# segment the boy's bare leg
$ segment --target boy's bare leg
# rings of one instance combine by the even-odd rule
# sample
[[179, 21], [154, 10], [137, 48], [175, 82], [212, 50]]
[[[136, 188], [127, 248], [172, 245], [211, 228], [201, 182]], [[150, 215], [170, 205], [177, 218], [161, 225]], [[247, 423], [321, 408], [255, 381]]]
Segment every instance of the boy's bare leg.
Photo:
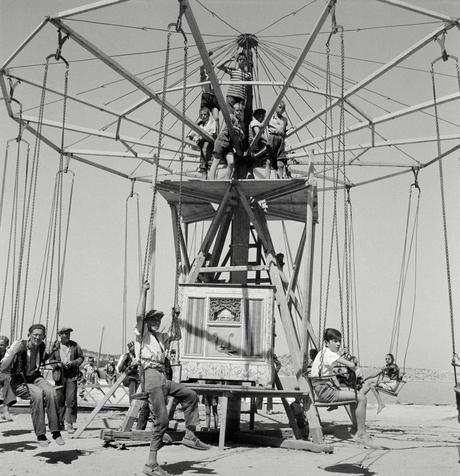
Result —
[[270, 159], [268, 159], [266, 160], [265, 169], [265, 177], [266, 179], [270, 179], [271, 170], [270, 163]]
[[217, 169], [218, 166], [220, 161], [218, 158], [214, 157], [213, 158], [213, 159], [210, 170], [208, 176], [208, 180], [214, 180], [216, 179]]
[[228, 180], [230, 180], [232, 177], [234, 169], [234, 157], [233, 153], [228, 153], [226, 157], [227, 163], [226, 177], [224, 177]]
[[380, 394], [376, 388], [375, 385], [371, 385], [370, 388], [377, 402], [378, 406], [377, 410], [377, 414], [379, 414], [385, 407], [385, 405], [382, 400]]

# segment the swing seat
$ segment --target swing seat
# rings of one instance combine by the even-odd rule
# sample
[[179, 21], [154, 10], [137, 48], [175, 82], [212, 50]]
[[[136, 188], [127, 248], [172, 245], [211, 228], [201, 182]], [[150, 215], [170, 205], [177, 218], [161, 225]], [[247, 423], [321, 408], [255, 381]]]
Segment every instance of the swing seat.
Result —
[[392, 390], [384, 388], [378, 386], [378, 382], [375, 388], [379, 393], [383, 393], [390, 396], [394, 397], [398, 396], [401, 390], [407, 382], [401, 376], [401, 378], [397, 380], [397, 383], [394, 389]]
[[[332, 407], [344, 406], [352, 404], [356, 404], [358, 400], [356, 388], [353, 388], [355, 394], [355, 398], [353, 399], [341, 401], [329, 401], [322, 400], [317, 397], [314, 387], [313, 382], [324, 382], [333, 387], [337, 388], [338, 390], [341, 388], [345, 389], [345, 387], [341, 387], [336, 377], [334, 376], [326, 376], [322, 377], [307, 377], [309, 384], [312, 401], [315, 407], [331, 407], [331, 410], [336, 408]], [[347, 389], [350, 387], [346, 387]]]

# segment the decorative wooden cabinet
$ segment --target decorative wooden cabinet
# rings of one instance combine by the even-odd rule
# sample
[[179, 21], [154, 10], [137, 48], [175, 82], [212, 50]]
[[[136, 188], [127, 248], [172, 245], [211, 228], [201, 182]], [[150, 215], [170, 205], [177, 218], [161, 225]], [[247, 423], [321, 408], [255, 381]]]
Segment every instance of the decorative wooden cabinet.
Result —
[[199, 379], [235, 381], [250, 381], [258, 385], [271, 386], [273, 379], [272, 361], [274, 289], [270, 286], [258, 286], [250, 287], [195, 284], [191, 285], [182, 285], [183, 294], [182, 318], [184, 323], [181, 360], [183, 381]]

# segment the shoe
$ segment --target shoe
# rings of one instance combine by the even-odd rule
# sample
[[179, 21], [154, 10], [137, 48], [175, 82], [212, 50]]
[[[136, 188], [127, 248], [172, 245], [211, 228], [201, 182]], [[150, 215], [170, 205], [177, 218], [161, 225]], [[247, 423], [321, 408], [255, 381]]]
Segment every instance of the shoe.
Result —
[[146, 464], [143, 469], [143, 474], [144, 474], [148, 476], [171, 476], [171, 474], [169, 473], [158, 465], [158, 464], [154, 465], [150, 465]]
[[188, 437], [184, 437], [181, 441], [182, 444], [191, 448], [199, 450], [208, 450], [212, 447], [204, 443], [195, 436], [192, 438]]
[[72, 423], [68, 423], [70, 424], [66, 424], [66, 431], [68, 434], [72, 434], [75, 433], [76, 429], [74, 428]]
[[43, 447], [48, 447], [50, 443], [50, 442], [46, 437], [45, 435], [39, 435], [37, 438], [37, 440], [40, 446]]
[[328, 412], [333, 411], [339, 408], [338, 407], [337, 405], [332, 405], [328, 407], [327, 410]]
[[65, 442], [60, 433], [61, 432], [53, 432], [52, 437], [56, 444], [61, 446], [66, 444], [65, 443]]
[[356, 435], [353, 437], [353, 441], [367, 448], [372, 449], [382, 449], [384, 448], [380, 446], [374, 442], [373, 438], [366, 434], [360, 436]]

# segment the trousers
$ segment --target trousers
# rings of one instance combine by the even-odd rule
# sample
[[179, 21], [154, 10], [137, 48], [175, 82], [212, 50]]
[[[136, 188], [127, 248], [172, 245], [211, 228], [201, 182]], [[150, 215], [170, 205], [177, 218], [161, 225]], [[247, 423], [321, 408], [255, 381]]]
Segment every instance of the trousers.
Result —
[[16, 401], [16, 396], [13, 391], [11, 387], [11, 375], [4, 373], [0, 373], [0, 404], [4, 404], [8, 406], [12, 406]]
[[[59, 411], [55, 387], [53, 386], [42, 377], [38, 377], [33, 380], [33, 383], [28, 383], [27, 388], [29, 393], [31, 413], [34, 431], [37, 436], [46, 435], [45, 408], [48, 418], [48, 422], [49, 430], [52, 432], [60, 431], [59, 415]], [[21, 394], [12, 386], [17, 396], [21, 397]]]
[[154, 421], [151, 441], [150, 446], [150, 451], [156, 451], [161, 447], [163, 436], [168, 427], [169, 420], [166, 405], [166, 397], [169, 396], [175, 397], [180, 403], [184, 413], [185, 427], [194, 431], [199, 422], [198, 399], [197, 394], [192, 390], [176, 382], [167, 380], [165, 374], [155, 369], [147, 368], [144, 372], [145, 392], [149, 393], [149, 401]]
[[59, 420], [61, 424], [66, 423], [75, 423], [77, 419], [77, 380], [68, 378], [63, 378], [63, 387], [56, 389], [57, 402], [59, 409]]

